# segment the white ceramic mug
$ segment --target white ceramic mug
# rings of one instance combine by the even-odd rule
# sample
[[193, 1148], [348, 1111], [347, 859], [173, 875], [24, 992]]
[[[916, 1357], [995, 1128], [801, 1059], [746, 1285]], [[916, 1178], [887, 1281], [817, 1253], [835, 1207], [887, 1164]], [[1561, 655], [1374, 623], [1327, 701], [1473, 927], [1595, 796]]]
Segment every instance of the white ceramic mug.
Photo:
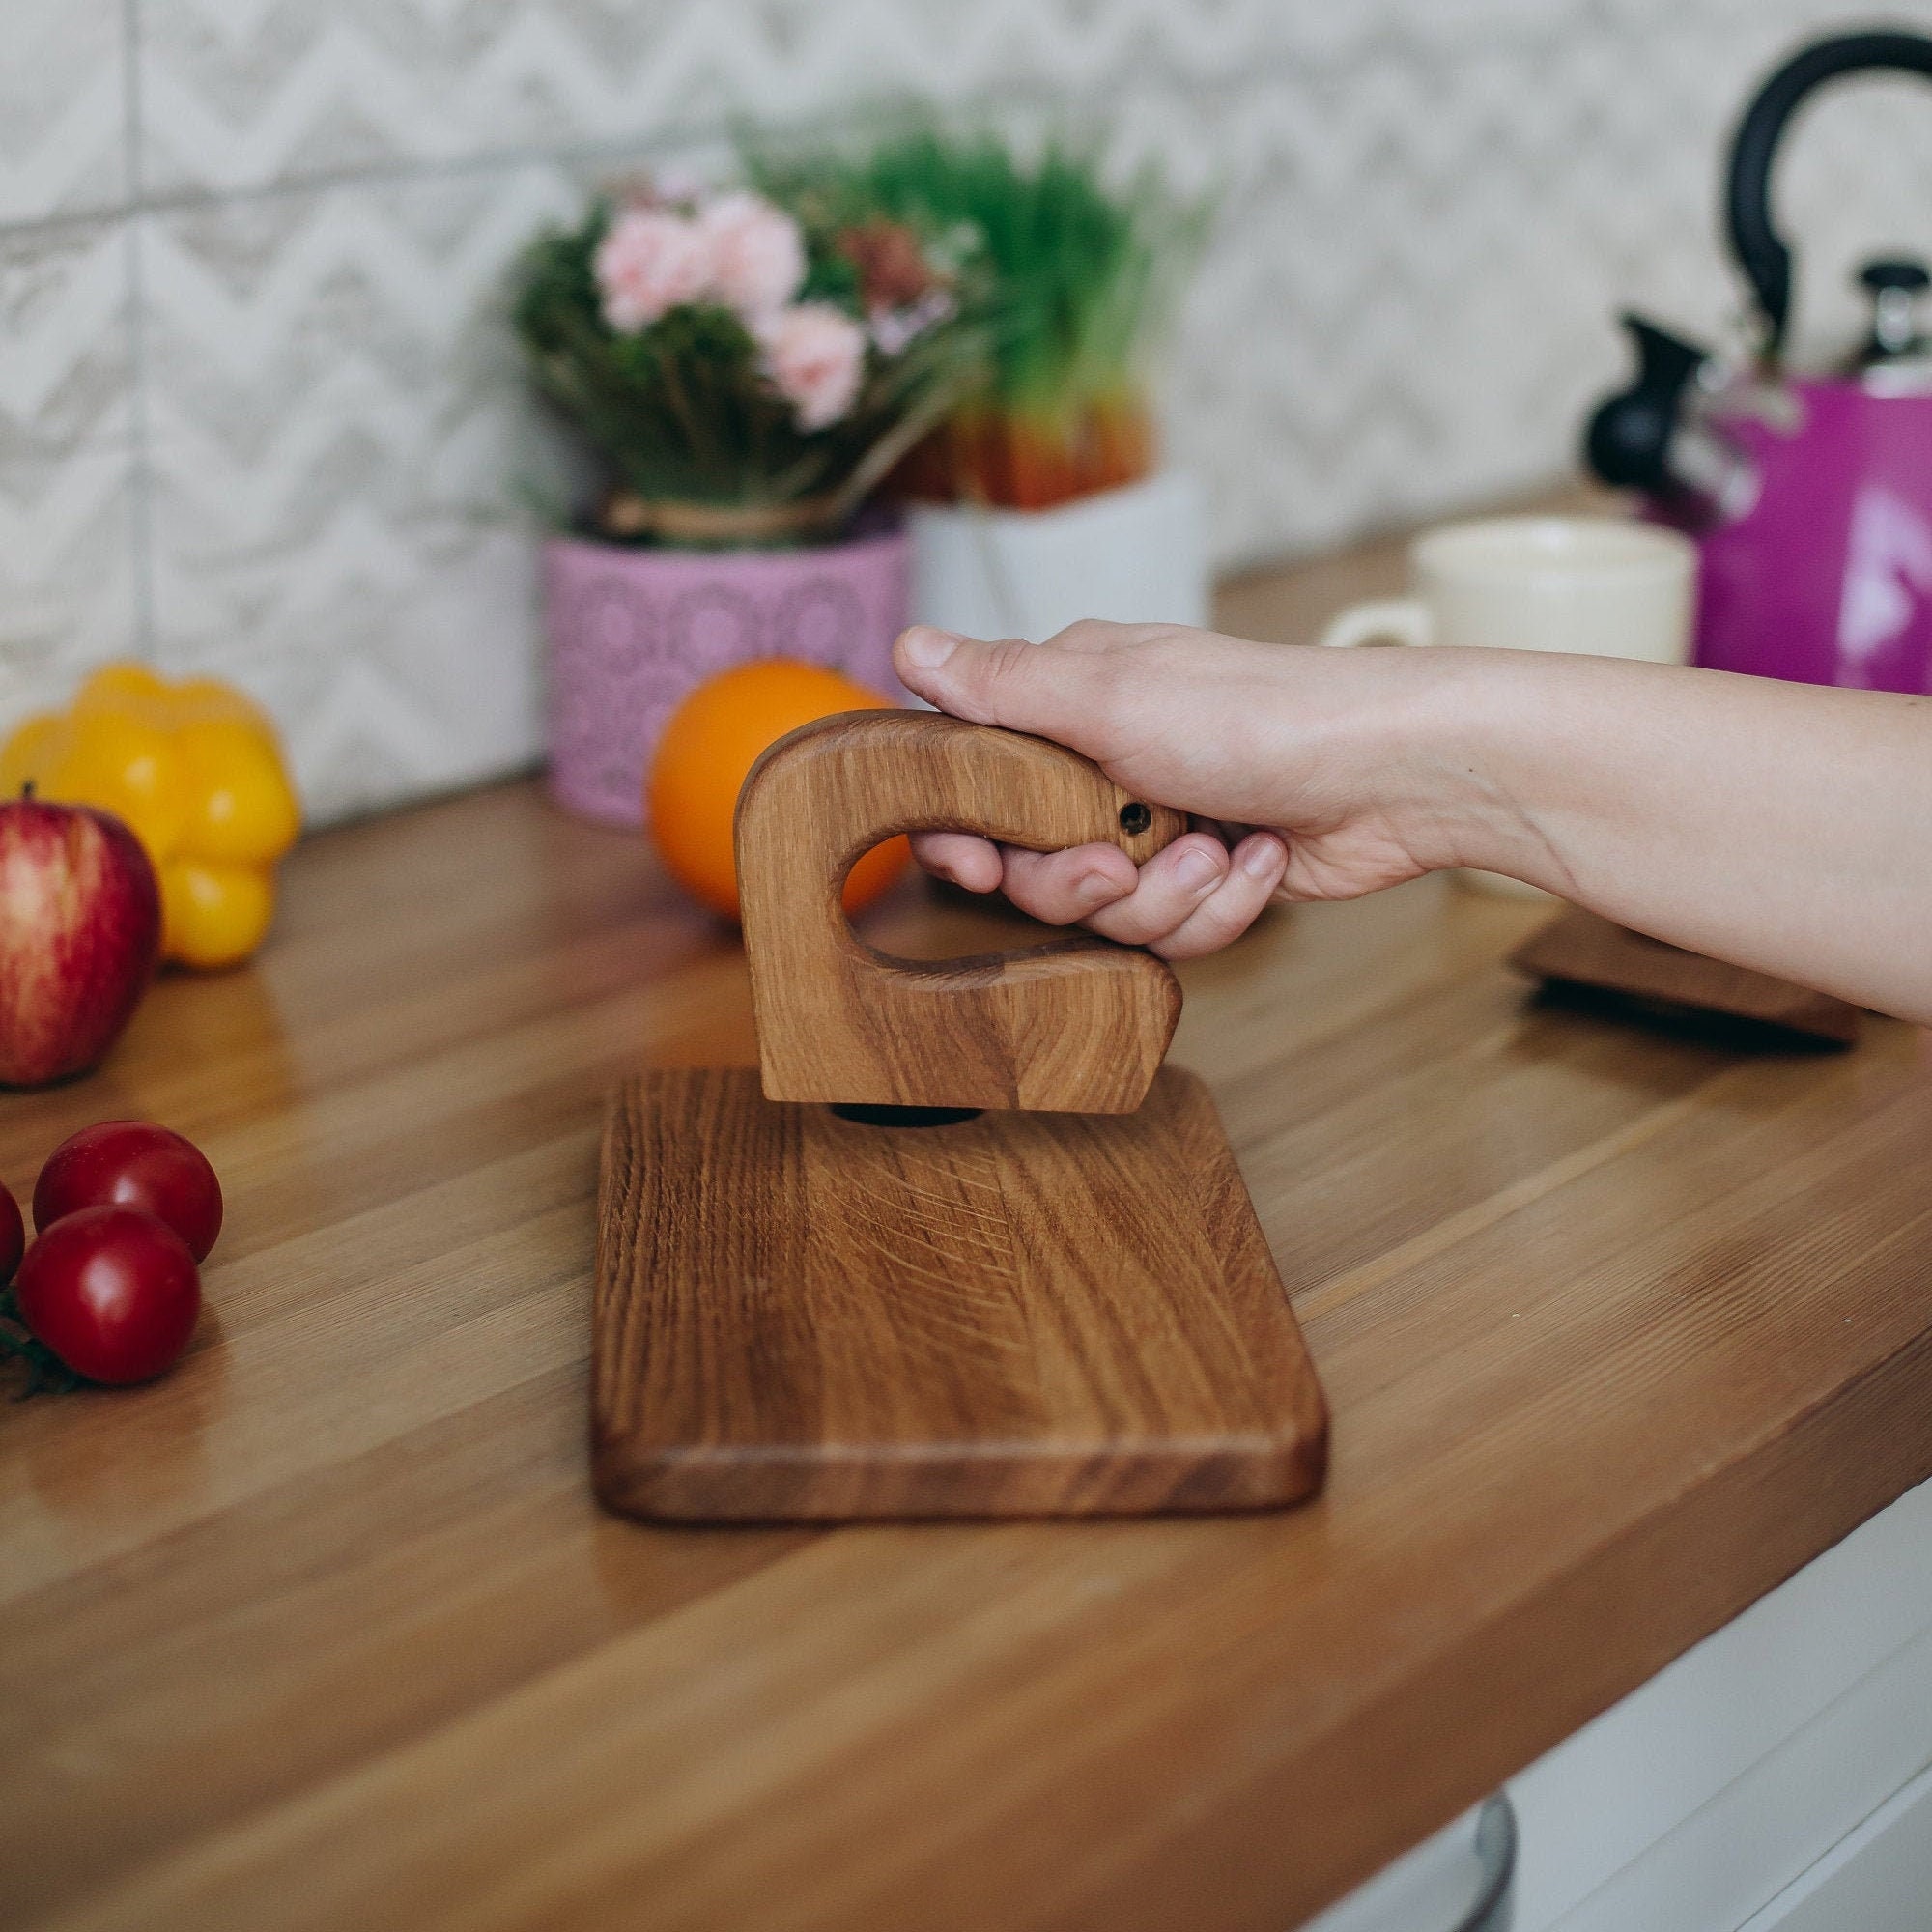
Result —
[[1523, 516], [1492, 518], [1441, 526], [1417, 538], [1409, 553], [1413, 596], [1354, 606], [1336, 618], [1320, 640], [1325, 646], [1349, 646], [1373, 641], [1549, 650], [1681, 663], [1688, 655], [1695, 566], [1694, 546], [1673, 530], [1613, 518]]
[[[1383, 642], [1548, 650], [1683, 664], [1689, 655], [1696, 559], [1693, 544], [1673, 530], [1613, 518], [1521, 516], [1492, 518], [1446, 526], [1418, 537], [1409, 552], [1412, 596], [1361, 604], [1340, 613], [1319, 640], [1330, 648]], [[1485, 872], [1463, 872], [1466, 882], [1516, 895], [1542, 895], [1532, 887]]]

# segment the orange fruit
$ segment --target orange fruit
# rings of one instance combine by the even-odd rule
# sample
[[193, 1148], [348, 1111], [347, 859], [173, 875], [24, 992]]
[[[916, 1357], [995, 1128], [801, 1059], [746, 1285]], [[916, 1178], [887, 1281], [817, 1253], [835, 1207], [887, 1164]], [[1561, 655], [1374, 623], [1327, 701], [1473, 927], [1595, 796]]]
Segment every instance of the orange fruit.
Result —
[[[783, 658], [746, 663], [718, 674], [694, 689], [672, 714], [662, 734], [645, 785], [645, 811], [651, 837], [669, 872], [700, 902], [728, 918], [738, 918], [739, 904], [733, 849], [733, 822], [738, 794], [755, 760], [771, 744], [803, 724], [826, 716], [857, 709], [892, 708], [890, 700], [830, 669]], [[900, 836], [874, 848], [858, 860], [844, 885], [843, 902], [848, 915], [872, 901], [894, 882], [909, 859], [909, 843]]]

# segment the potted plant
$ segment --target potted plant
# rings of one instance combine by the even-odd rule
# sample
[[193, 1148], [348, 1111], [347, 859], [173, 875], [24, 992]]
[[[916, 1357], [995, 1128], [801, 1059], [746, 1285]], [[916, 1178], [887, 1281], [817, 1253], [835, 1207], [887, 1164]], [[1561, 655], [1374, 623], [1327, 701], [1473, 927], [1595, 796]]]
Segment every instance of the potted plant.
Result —
[[546, 545], [544, 580], [550, 656], [551, 787], [566, 807], [611, 823], [638, 824], [651, 750], [669, 711], [696, 683], [739, 661], [784, 656], [828, 665], [894, 696], [890, 642], [907, 619], [907, 551], [903, 531], [867, 505], [882, 479], [976, 381], [983, 341], [974, 317], [972, 238], [915, 219], [807, 218], [750, 189], [703, 190], [644, 183], [597, 202], [581, 224], [540, 237], [524, 262], [513, 317], [536, 384], [580, 435], [595, 466], [596, 489], [572, 530]]
[[[911, 501], [915, 616], [966, 634], [1044, 637], [1082, 614], [1205, 623], [1209, 586], [1202, 505], [1192, 479], [1158, 466], [1148, 368], [1203, 226], [1203, 210], [1180, 203], [1151, 166], [1119, 190], [1110, 188], [1093, 153], [1054, 142], [1030, 162], [993, 134], [952, 136], [929, 123], [890, 133], [846, 168], [849, 202], [934, 232], [977, 237], [988, 275], [989, 355], [983, 379], [902, 464], [894, 482]], [[797, 170], [767, 169], [764, 177], [781, 199], [797, 201]]]

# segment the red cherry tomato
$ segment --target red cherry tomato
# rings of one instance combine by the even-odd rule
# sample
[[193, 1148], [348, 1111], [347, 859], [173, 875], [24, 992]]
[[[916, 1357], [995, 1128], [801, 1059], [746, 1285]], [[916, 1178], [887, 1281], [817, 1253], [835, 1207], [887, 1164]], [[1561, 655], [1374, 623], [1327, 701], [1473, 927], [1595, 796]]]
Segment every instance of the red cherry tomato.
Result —
[[145, 1210], [174, 1230], [199, 1264], [213, 1248], [222, 1223], [223, 1206], [220, 1185], [207, 1158], [185, 1137], [148, 1122], [104, 1122], [80, 1130], [62, 1143], [48, 1158], [36, 1182], [32, 1205], [36, 1229], [43, 1233], [63, 1217], [88, 1206], [121, 1205]]
[[120, 1205], [84, 1208], [54, 1222], [25, 1252], [15, 1285], [16, 1303], [28, 1330], [77, 1374], [98, 1382], [121, 1384], [148, 1380], [173, 1364], [185, 1349], [197, 1320], [201, 1298], [198, 1273], [189, 1250], [174, 1231], [147, 1212]]
[[0, 1287], [11, 1280], [19, 1263], [25, 1244], [24, 1226], [17, 1203], [10, 1190], [0, 1184]]

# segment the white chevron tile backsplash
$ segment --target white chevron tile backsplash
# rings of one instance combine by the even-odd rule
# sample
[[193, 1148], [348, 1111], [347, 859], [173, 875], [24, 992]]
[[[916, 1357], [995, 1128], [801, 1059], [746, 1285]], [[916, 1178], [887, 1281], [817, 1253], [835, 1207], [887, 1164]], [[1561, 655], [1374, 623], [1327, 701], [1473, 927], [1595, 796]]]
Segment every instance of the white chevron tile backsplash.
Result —
[[616, 143], [714, 126], [743, 114], [790, 122], [899, 89], [955, 99], [1017, 87], [1065, 98], [1100, 98], [1148, 81], [1220, 86], [1285, 63], [1345, 59], [1397, 29], [1425, 53], [1498, 29], [1545, 37], [1564, 31], [1571, 9], [1493, 0], [1474, 6], [1408, 0], [1343, 6], [1328, 0], [1038, 0], [960, 6], [953, 0], [146, 0], [144, 57], [150, 80], [144, 171], [152, 185], [241, 188], [355, 167], [592, 142]]
[[[518, 766], [538, 748], [538, 673], [528, 488], [554, 490], [558, 453], [524, 400], [500, 311], [505, 270], [526, 237], [608, 169], [711, 149], [739, 121], [827, 126], [892, 93], [923, 92], [1037, 130], [1059, 122], [1101, 129], [1123, 168], [1151, 156], [1221, 206], [1170, 360], [1171, 446], [1209, 482], [1223, 560], [1250, 560], [1535, 484], [1569, 464], [1581, 411], [1621, 366], [1614, 311], [1634, 302], [1715, 335], [1738, 301], [1714, 240], [1719, 154], [1749, 84], [1787, 45], [1846, 18], [1821, 0], [8, 0], [0, 52], [0, 723], [61, 695], [78, 668], [125, 650], [238, 678], [276, 708], [312, 811], [330, 817]], [[1904, 80], [1850, 89], [1810, 108], [1779, 173], [1778, 206], [1803, 243], [1800, 332], [1827, 344], [1856, 326], [1848, 271], [1881, 245], [1932, 250], [1932, 91]], [[1889, 12], [1932, 29], [1932, 0]]]
[[171, 209], [143, 218], [148, 418], [153, 474], [153, 625], [156, 655], [167, 668], [216, 670], [257, 691], [285, 721], [304, 796], [328, 814], [482, 776], [536, 753], [533, 564], [527, 520], [512, 511], [516, 489], [541, 445], [501, 322], [505, 267], [537, 227], [576, 207], [577, 185], [546, 162]]
[[59, 704], [89, 667], [128, 652], [137, 625], [132, 561], [132, 471], [127, 449], [72, 451], [58, 457], [0, 457], [0, 693], [7, 719]]
[[0, 222], [24, 222], [122, 205], [128, 197], [128, 179], [126, 43], [123, 0], [8, 0], [0, 16]]
[[126, 441], [130, 423], [131, 375], [128, 268], [128, 235], [121, 221], [64, 221], [0, 230], [0, 461], [57, 456], [69, 450]]
[[0, 229], [0, 718], [56, 703], [86, 667], [127, 651], [139, 630], [134, 563], [134, 468], [127, 231], [120, 220], [56, 220]]

